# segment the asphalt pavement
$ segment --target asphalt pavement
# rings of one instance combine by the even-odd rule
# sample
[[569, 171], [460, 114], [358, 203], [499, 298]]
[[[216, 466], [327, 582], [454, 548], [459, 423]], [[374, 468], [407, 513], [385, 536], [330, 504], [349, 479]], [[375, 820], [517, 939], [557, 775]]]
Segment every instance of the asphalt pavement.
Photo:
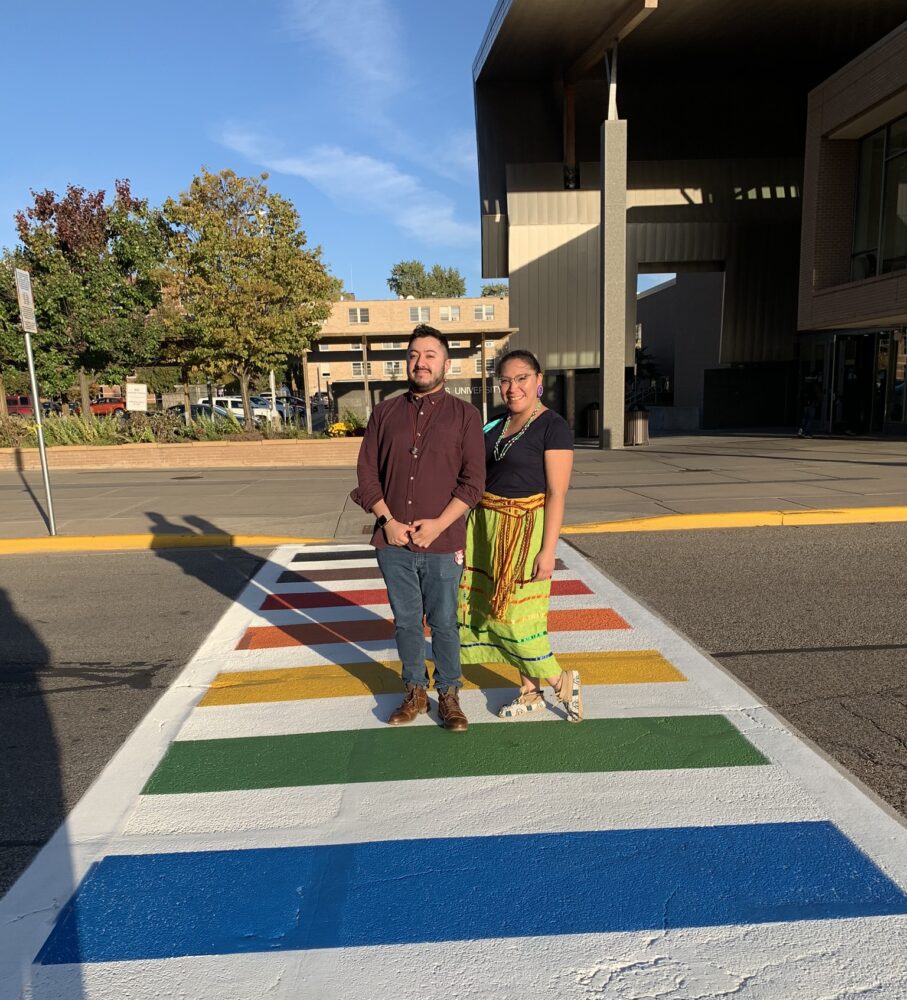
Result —
[[[580, 442], [566, 512], [567, 525], [673, 514], [758, 511], [770, 509], [807, 510], [907, 505], [907, 440], [805, 439], [774, 436], [701, 435], [655, 438], [650, 445], [605, 453]], [[68, 535], [140, 533], [205, 533], [278, 535], [359, 541], [373, 521], [348, 499], [356, 478], [352, 469], [269, 469], [53, 472], [52, 485], [58, 531]], [[39, 473], [0, 472], [0, 539], [45, 535], [43, 487]]]

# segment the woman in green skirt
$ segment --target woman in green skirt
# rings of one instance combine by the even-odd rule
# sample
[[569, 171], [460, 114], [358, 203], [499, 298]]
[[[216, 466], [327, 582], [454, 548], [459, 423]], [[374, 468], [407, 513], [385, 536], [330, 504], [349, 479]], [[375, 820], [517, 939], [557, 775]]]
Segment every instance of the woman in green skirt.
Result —
[[538, 360], [528, 351], [514, 350], [499, 360], [497, 375], [508, 414], [485, 427], [486, 465], [486, 491], [468, 519], [464, 574], [461, 581], [459, 615], [462, 663], [509, 663], [520, 671], [519, 697], [498, 712], [501, 718], [517, 719], [546, 707], [541, 681], [550, 683], [570, 722], [582, 720], [581, 678], [576, 670], [561, 670], [551, 650], [547, 628], [549, 597], [573, 460], [573, 437], [565, 420], [542, 404], [542, 374]]

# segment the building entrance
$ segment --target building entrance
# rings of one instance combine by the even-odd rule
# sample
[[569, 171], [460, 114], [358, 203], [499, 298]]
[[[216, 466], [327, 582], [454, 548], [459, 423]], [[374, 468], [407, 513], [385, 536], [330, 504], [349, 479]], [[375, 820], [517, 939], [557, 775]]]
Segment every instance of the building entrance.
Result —
[[800, 376], [799, 392], [801, 427], [807, 432], [842, 434], [907, 434], [907, 414], [904, 401], [905, 371], [907, 367], [907, 339], [903, 330], [828, 334], [817, 337], [804, 337], [800, 346], [799, 372]]

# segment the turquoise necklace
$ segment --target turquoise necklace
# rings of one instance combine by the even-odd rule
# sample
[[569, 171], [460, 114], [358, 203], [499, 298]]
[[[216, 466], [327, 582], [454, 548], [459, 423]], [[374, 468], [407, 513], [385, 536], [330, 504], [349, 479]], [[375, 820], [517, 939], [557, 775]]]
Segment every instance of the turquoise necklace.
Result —
[[506, 436], [511, 422], [512, 415], [508, 413], [501, 432], [494, 446], [493, 453], [495, 461], [501, 461], [505, 456], [511, 447], [520, 439], [537, 416], [541, 406], [541, 401], [538, 401], [530, 417], [519, 431], [510, 438], [507, 439], [502, 446], [502, 442]]

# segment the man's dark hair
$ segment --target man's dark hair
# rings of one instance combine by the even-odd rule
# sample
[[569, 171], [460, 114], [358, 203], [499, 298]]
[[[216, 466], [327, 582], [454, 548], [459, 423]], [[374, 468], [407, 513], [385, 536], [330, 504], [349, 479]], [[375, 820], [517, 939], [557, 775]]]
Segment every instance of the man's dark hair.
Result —
[[498, 360], [496, 367], [497, 373], [499, 376], [504, 364], [511, 360], [522, 361], [530, 366], [536, 374], [540, 374], [542, 369], [538, 360], [534, 354], [527, 350], [521, 349], [510, 350]]
[[437, 340], [441, 345], [444, 351], [446, 359], [450, 357], [450, 351], [448, 339], [441, 331], [427, 324], [420, 324], [414, 328], [407, 346], [407, 352], [415, 339], [426, 337], [431, 337]]

